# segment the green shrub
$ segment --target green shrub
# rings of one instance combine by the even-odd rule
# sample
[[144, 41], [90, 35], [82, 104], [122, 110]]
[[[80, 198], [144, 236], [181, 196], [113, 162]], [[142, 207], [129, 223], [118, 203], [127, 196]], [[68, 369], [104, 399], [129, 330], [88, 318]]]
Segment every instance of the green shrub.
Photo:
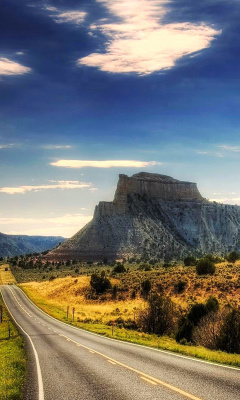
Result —
[[100, 293], [104, 293], [106, 290], [111, 289], [111, 283], [109, 279], [105, 276], [105, 272], [103, 270], [101, 274], [102, 275], [99, 275], [95, 273], [91, 275], [91, 277], [90, 284], [95, 291], [99, 294]]
[[192, 338], [192, 334], [194, 326], [194, 325], [185, 315], [184, 317], [182, 316], [179, 321], [178, 326], [177, 332], [176, 333], [176, 337], [175, 337], [177, 342], [180, 343], [184, 340], [187, 342], [191, 342]]
[[151, 289], [152, 285], [151, 286], [151, 281], [148, 279], [147, 279], [141, 282], [142, 292], [142, 293], [144, 297], [147, 297]]
[[126, 270], [123, 264], [118, 264], [114, 267], [113, 272], [118, 273], [122, 273], [126, 272]]
[[196, 271], [198, 275], [213, 274], [215, 273], [215, 266], [213, 262], [208, 258], [203, 258], [199, 260], [196, 267]]
[[184, 260], [184, 265], [187, 266], [192, 266], [196, 265], [196, 259], [195, 257], [190, 255], [190, 256], [185, 257]]
[[235, 263], [240, 257], [240, 255], [235, 251], [233, 251], [229, 253], [226, 257], [227, 261], [232, 262], [230, 263]]
[[217, 312], [219, 309], [219, 303], [218, 299], [212, 296], [210, 296], [207, 301], [206, 304], [207, 311], [208, 313], [211, 312]]
[[189, 312], [188, 317], [189, 321], [190, 321], [195, 325], [197, 325], [202, 317], [204, 317], [208, 312], [206, 305], [201, 303], [196, 303], [194, 304], [193, 304]]
[[240, 310], [235, 308], [230, 311], [226, 317], [221, 330], [220, 332], [220, 336], [218, 346], [220, 350], [225, 351], [229, 353], [235, 353], [240, 354]]
[[150, 333], [154, 333], [160, 336], [174, 332], [174, 316], [175, 312], [173, 303], [170, 298], [162, 295], [158, 295], [157, 293], [153, 293], [149, 298], [148, 303], [148, 307], [139, 314], [138, 320], [138, 324], [142, 329], [144, 331]]

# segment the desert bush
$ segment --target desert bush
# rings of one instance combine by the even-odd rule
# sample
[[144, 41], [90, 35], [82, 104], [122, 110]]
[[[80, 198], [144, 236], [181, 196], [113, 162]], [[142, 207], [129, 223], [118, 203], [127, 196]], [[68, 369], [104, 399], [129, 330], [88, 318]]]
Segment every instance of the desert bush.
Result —
[[192, 338], [192, 334], [194, 326], [194, 324], [186, 317], [188, 316], [182, 316], [179, 321], [178, 323], [178, 327], [175, 338], [178, 343], [182, 343], [183, 339], [184, 340], [187, 342], [191, 342]]
[[197, 262], [196, 271], [198, 275], [213, 274], [215, 273], [215, 266], [213, 262], [208, 258], [202, 258]]
[[182, 316], [181, 317], [178, 323], [178, 327], [175, 338], [177, 342], [179, 342], [183, 339], [187, 339], [187, 342], [191, 342], [193, 333], [194, 327], [198, 325], [199, 321], [208, 313], [208, 310], [205, 304], [200, 303], [196, 303], [191, 306], [191, 307], [189, 311], [186, 315]]
[[194, 256], [190, 255], [184, 258], [184, 265], [187, 266], [192, 266], [196, 265], [196, 258]]
[[218, 346], [220, 350], [225, 351], [229, 353], [235, 353], [239, 354], [240, 352], [240, 310], [235, 308], [234, 307], [227, 315], [222, 325], [219, 336]]
[[174, 328], [175, 318], [175, 312], [173, 303], [170, 298], [162, 295], [158, 295], [157, 293], [153, 293], [149, 298], [148, 303], [148, 307], [144, 310], [139, 313], [137, 324], [144, 332], [153, 333], [157, 334], [157, 335], [161, 336], [165, 334], [173, 332]]
[[217, 312], [219, 309], [219, 302], [217, 298], [213, 296], [211, 296], [207, 299], [206, 304], [206, 306], [208, 313], [213, 312]]
[[227, 261], [232, 262], [230, 263], [235, 263], [240, 257], [240, 255], [235, 251], [233, 251], [229, 253], [226, 257]]
[[194, 329], [192, 337], [193, 341], [196, 345], [201, 345], [210, 349], [216, 349], [219, 347], [219, 343], [221, 331], [226, 315], [226, 310], [220, 310], [216, 312], [211, 312], [204, 317], [202, 319], [198, 326]]
[[147, 298], [152, 286], [151, 283], [152, 282], [148, 279], [145, 280], [141, 282], [142, 292], [143, 297]]
[[187, 281], [183, 281], [182, 280], [178, 281], [174, 286], [174, 289], [176, 293], [180, 294], [183, 293], [187, 285]]
[[122, 273], [126, 272], [126, 270], [123, 264], [118, 264], [114, 267], [113, 272], [116, 273]]
[[117, 296], [118, 287], [115, 283], [115, 285], [113, 285], [112, 290], [112, 298], [115, 300]]
[[195, 325], [197, 325], [199, 323], [200, 319], [206, 315], [208, 311], [206, 305], [201, 303], [194, 303], [190, 309], [188, 316], [189, 321], [190, 321]]
[[93, 289], [99, 294], [100, 293], [104, 293], [107, 289], [111, 289], [111, 283], [109, 279], [105, 276], [105, 272], [103, 270], [101, 274], [102, 275], [100, 275], [96, 273], [92, 274], [91, 277], [90, 284]]
[[131, 297], [131, 299], [135, 299], [136, 297], [136, 291], [134, 290], [132, 290]]

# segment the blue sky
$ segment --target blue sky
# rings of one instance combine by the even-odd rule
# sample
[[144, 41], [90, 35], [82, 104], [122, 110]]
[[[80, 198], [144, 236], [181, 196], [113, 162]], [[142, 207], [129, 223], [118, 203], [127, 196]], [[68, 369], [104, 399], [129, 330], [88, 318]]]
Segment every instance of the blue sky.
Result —
[[239, 176], [240, 156], [240, 48], [239, 1], [205, 0], [198, 2], [187, 0], [81, 0], [32, 1], [2, 0], [0, 18], [0, 231], [5, 233], [71, 236], [90, 220], [96, 204], [101, 200], [112, 201], [119, 173], [131, 175], [140, 171], [156, 172], [169, 175], [178, 179], [196, 182], [204, 197], [232, 204], [240, 204]]

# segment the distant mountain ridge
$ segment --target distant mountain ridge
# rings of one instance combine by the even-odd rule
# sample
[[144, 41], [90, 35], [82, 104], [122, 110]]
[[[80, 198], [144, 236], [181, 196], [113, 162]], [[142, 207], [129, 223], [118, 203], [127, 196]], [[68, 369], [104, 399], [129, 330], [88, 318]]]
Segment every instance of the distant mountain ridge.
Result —
[[67, 239], [60, 236], [38, 236], [16, 235], [11, 235], [0, 233], [0, 257], [11, 257], [31, 253], [38, 253], [44, 251], [53, 249], [56, 246], [61, 242], [61, 243]]
[[49, 253], [47, 258], [59, 260], [74, 259], [85, 261], [89, 260], [94, 261], [101, 260], [105, 257], [111, 260], [132, 257], [146, 257], [159, 259], [174, 258], [179, 259], [190, 253], [201, 256], [205, 253], [213, 253], [221, 255], [233, 250], [240, 252], [240, 206], [227, 205], [211, 202], [202, 197], [195, 183], [182, 181], [163, 175], [142, 172], [132, 176], [120, 175], [114, 199], [112, 202], [101, 202], [96, 206], [93, 219], [83, 228], [70, 239]]

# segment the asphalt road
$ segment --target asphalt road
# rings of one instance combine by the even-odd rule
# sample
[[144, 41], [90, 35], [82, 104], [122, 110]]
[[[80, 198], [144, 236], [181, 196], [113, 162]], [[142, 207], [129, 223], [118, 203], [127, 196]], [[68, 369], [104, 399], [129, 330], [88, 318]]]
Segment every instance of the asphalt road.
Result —
[[24, 331], [26, 337], [29, 358], [27, 379], [24, 400], [172, 400], [190, 399], [195, 400], [240, 400], [240, 369], [221, 366], [132, 344], [110, 339], [78, 329], [63, 323], [49, 316], [36, 307], [17, 286], [2, 286], [2, 293], [8, 308], [16, 322]]

